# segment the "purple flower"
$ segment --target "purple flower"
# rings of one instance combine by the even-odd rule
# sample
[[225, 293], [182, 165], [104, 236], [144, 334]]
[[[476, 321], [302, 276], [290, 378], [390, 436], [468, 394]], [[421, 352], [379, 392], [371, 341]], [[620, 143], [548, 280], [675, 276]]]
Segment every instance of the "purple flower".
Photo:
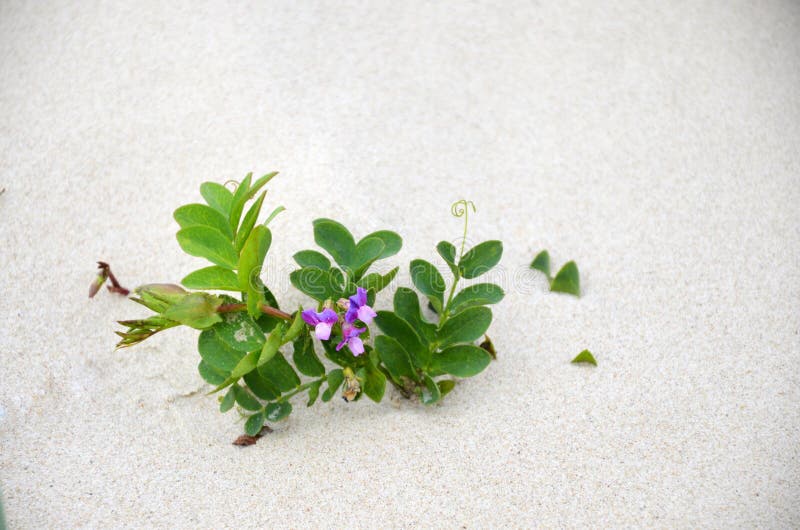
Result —
[[354, 356], [358, 356], [364, 353], [364, 346], [362, 341], [359, 337], [359, 335], [366, 331], [366, 328], [357, 328], [348, 323], [344, 323], [342, 326], [343, 337], [341, 342], [337, 345], [336, 350], [339, 351], [346, 345], [349, 347]]
[[377, 316], [375, 311], [367, 304], [367, 291], [361, 287], [357, 287], [357, 293], [349, 298], [349, 305], [345, 317], [345, 321], [348, 323], [352, 323], [359, 319], [366, 324], [371, 323], [374, 317]]
[[338, 316], [336, 312], [329, 308], [325, 308], [322, 312], [318, 313], [311, 309], [303, 311], [301, 315], [304, 321], [308, 324], [315, 327], [315, 335], [320, 340], [328, 340], [330, 336], [332, 327], [338, 320]]

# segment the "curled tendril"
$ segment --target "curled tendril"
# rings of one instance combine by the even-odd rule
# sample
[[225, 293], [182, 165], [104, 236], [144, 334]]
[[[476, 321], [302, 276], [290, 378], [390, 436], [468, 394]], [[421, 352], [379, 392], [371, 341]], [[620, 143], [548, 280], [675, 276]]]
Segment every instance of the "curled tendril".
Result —
[[454, 202], [451, 206], [451, 213], [455, 218], [464, 217], [464, 228], [461, 247], [459, 257], [459, 261], [464, 254], [464, 247], [466, 240], [468, 225], [469, 207], [471, 206], [474, 214], [477, 211], [474, 203], [465, 199]]
[[234, 192], [238, 187], [239, 183], [239, 182], [235, 180], [232, 179], [225, 182], [224, 183], [225, 186], [231, 185]]

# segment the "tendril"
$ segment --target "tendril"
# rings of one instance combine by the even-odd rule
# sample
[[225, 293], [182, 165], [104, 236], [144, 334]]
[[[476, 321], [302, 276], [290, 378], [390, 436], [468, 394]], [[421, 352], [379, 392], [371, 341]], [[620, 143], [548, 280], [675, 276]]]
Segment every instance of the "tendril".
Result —
[[232, 179], [225, 182], [224, 183], [225, 186], [231, 185], [234, 192], [238, 187], [239, 183], [239, 182], [235, 180]]
[[457, 201], [451, 205], [451, 213], [455, 218], [464, 217], [464, 228], [460, 252], [459, 259], [463, 256], [468, 227], [469, 206], [471, 206], [474, 214], [476, 212], [476, 208], [473, 202], [462, 198], [461, 200]]

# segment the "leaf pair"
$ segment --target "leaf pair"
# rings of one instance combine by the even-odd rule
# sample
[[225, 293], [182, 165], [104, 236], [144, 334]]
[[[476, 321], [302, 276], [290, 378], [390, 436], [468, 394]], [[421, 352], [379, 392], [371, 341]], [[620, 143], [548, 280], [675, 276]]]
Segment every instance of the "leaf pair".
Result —
[[550, 274], [550, 258], [547, 250], [542, 250], [534, 259], [530, 266], [533, 269], [538, 270], [544, 273], [548, 279], [550, 284], [550, 291], [571, 294], [577, 297], [580, 297], [580, 284], [578, 267], [574, 261], [567, 262], [559, 271], [553, 279]]

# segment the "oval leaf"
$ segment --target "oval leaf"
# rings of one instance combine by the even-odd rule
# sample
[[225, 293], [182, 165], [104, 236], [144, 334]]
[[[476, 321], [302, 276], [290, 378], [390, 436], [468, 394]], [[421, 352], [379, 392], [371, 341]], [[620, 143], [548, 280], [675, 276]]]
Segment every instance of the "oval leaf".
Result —
[[412, 281], [419, 291], [426, 295], [437, 310], [440, 312], [443, 304], [443, 295], [445, 288], [445, 283], [443, 277], [433, 264], [421, 259], [416, 259], [411, 262], [410, 267], [410, 273]]
[[339, 369], [334, 369], [327, 374], [327, 381], [328, 385], [322, 396], [323, 402], [329, 402], [342, 384], [344, 380], [343, 370]]
[[439, 353], [435, 354], [432, 359], [431, 366], [433, 369], [459, 377], [471, 377], [481, 372], [491, 362], [491, 357], [481, 348], [471, 345], [460, 345], [448, 348]]
[[292, 411], [292, 405], [288, 402], [277, 402], [268, 404], [265, 408], [265, 417], [266, 421], [275, 422], [279, 421], [287, 417]]
[[459, 262], [458, 267], [462, 277], [470, 280], [487, 272], [499, 262], [502, 256], [503, 249], [500, 241], [493, 240], [481, 243], [477, 245], [464, 254]]
[[220, 212], [209, 206], [201, 204], [188, 204], [177, 208], [173, 214], [174, 218], [182, 228], [194, 226], [205, 226], [216, 229], [231, 240], [233, 235], [225, 217]]
[[215, 265], [203, 268], [195, 271], [184, 277], [181, 283], [189, 289], [238, 291], [240, 290], [236, 274], [232, 271], [226, 268]]
[[400, 383], [402, 376], [417, 381], [418, 377], [410, 361], [409, 355], [401, 345], [394, 339], [385, 335], [381, 335], [375, 338], [375, 349], [386, 368], [395, 379]]
[[335, 221], [328, 219], [317, 219], [313, 223], [315, 242], [322, 248], [328, 252], [341, 267], [351, 269], [356, 255], [356, 245], [352, 234], [341, 224]]
[[408, 353], [413, 365], [417, 367], [423, 367], [427, 365], [430, 356], [428, 348], [423, 345], [418, 335], [412, 328], [410, 324], [392, 312], [388, 311], [378, 311], [375, 322], [381, 331], [386, 335], [396, 340], [403, 348]]
[[392, 231], [386, 230], [380, 230], [367, 235], [362, 240], [370, 238], [379, 238], [384, 244], [384, 250], [379, 254], [378, 259], [384, 259], [392, 256], [398, 253], [402, 247], [402, 239], [400, 235]]
[[240, 251], [249, 236], [256, 222], [262, 206], [266, 194], [266, 190], [253, 204], [245, 215], [240, 227], [239, 227], [235, 237], [235, 248]]
[[203, 197], [210, 206], [227, 218], [229, 214], [233, 198], [232, 192], [222, 185], [215, 182], [206, 182], [200, 185], [200, 192]]
[[237, 268], [238, 255], [230, 240], [218, 230], [205, 226], [193, 226], [181, 229], [181, 230], [175, 235], [182, 249], [188, 254], [198, 257], [202, 257], [220, 266], [230, 269]]
[[293, 357], [294, 363], [298, 370], [305, 375], [311, 377], [319, 377], [325, 374], [325, 368], [319, 359], [314, 349], [314, 345], [310, 333], [305, 332], [292, 343], [294, 348]]
[[304, 250], [294, 254], [293, 258], [298, 265], [302, 268], [307, 267], [315, 267], [324, 270], [329, 270], [331, 266], [330, 260], [320, 252], [313, 250]]
[[440, 329], [438, 337], [439, 347], [443, 348], [452, 344], [474, 341], [481, 337], [490, 326], [492, 319], [492, 315], [491, 310], [486, 307], [481, 306], [469, 308], [449, 318]]
[[464, 289], [455, 296], [450, 304], [451, 312], [456, 313], [466, 308], [478, 305], [494, 304], [499, 302], [503, 299], [504, 295], [502, 288], [494, 284], [488, 283], [481, 283], [469, 286]]

